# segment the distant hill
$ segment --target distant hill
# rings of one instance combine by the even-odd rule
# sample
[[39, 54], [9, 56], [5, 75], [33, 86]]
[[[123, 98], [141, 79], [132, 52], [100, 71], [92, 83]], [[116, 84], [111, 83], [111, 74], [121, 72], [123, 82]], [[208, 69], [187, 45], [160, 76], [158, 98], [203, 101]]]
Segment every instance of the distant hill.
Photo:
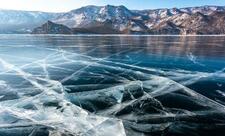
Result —
[[47, 21], [55, 18], [62, 14], [63, 13], [51, 13], [35, 11], [28, 11], [10, 10], [0, 10], [0, 33], [30, 33], [35, 27], [39, 26]]
[[50, 21], [48, 21], [48, 22], [39, 27], [35, 28], [32, 32], [32, 34], [73, 34], [73, 33], [72, 29], [71, 29], [66, 26], [60, 24], [56, 24]]

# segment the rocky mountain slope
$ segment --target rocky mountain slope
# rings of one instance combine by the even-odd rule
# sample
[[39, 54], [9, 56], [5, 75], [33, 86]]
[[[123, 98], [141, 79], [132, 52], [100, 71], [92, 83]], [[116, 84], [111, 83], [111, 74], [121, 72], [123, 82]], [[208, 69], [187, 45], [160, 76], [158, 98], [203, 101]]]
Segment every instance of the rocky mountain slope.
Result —
[[223, 11], [215, 11], [208, 15], [198, 12], [191, 14], [183, 13], [169, 17], [163, 19], [158, 23], [151, 28], [152, 33], [157, 34], [180, 34], [184, 35], [189, 34], [225, 34], [225, 12]]
[[48, 21], [48, 22], [39, 27], [35, 28], [32, 33], [35, 34], [73, 34], [72, 30], [69, 28], [65, 26], [60, 24], [56, 24], [50, 21]]
[[[225, 34], [224, 27], [225, 21], [225, 6], [208, 6], [196, 7], [164, 9], [146, 10], [130, 10], [123, 6], [117, 6], [107, 5], [105, 6], [88, 6], [73, 10], [69, 12], [59, 14], [53, 13], [41, 13], [33, 15], [35, 13], [29, 13], [31, 17], [23, 19], [23, 17], [17, 17], [22, 20], [16, 21], [18, 22], [25, 21], [17, 24], [27, 24], [23, 22], [25, 22], [34, 28], [46, 22], [46, 24], [50, 25], [53, 30], [44, 28], [46, 26], [39, 27], [32, 32], [33, 33], [41, 34], [39, 33], [49, 34], [67, 32], [66, 34], [74, 33], [72, 34], [83, 33], [106, 34], [180, 34], [184, 35], [189, 34]], [[54, 31], [57, 29], [53, 26], [60, 25], [60, 28], [66, 30]], [[9, 19], [4, 22], [9, 22], [12, 20]], [[29, 21], [30, 18], [36, 21]], [[54, 23], [47, 22], [49, 20]], [[11, 23], [16, 27], [15, 23]], [[71, 31], [68, 33], [68, 29]], [[0, 17], [2, 16], [0, 13]]]

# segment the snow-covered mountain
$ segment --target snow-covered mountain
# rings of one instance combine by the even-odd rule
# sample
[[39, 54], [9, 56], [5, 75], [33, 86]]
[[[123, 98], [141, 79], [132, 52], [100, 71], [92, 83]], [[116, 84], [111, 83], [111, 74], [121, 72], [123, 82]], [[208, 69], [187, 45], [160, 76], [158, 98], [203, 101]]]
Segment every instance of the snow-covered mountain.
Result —
[[187, 13], [192, 14], [196, 13], [198, 12], [203, 14], [208, 15], [212, 14], [214, 12], [218, 12], [225, 11], [225, 6], [201, 6], [199, 7], [193, 7], [181, 8], [180, 10]]
[[[213, 15], [212, 14], [225, 11], [225, 6], [207, 6], [197, 7], [179, 8], [166, 9], [144, 10], [129, 10], [123, 6], [115, 6], [108, 5], [104, 6], [88, 6], [73, 10], [58, 17], [52, 21], [58, 24], [62, 24], [70, 28], [82, 29], [82, 28], [91, 33], [106, 33], [113, 30], [117, 33], [132, 33], [169, 34], [198, 34], [200, 28], [203, 29], [205, 27], [211, 27], [212, 21], [217, 21], [215, 20], [207, 21], [207, 19], [216, 19], [209, 16]], [[214, 32], [210, 29], [210, 34], [213, 33], [217, 34], [218, 33], [222, 33], [222, 31], [218, 32]], [[224, 21], [220, 21], [221, 25]], [[102, 29], [100, 32], [97, 30]], [[190, 24], [191, 21], [194, 24]], [[203, 31], [206, 33], [209, 31]], [[211, 22], [211, 24], [208, 23]], [[195, 24], [195, 26], [192, 25]]]
[[74, 10], [71, 11], [60, 16], [54, 20], [53, 21], [53, 22], [65, 25], [72, 28], [77, 28], [87, 27], [94, 23], [98, 22], [99, 23], [103, 23], [109, 21], [111, 21], [113, 28], [121, 30], [125, 29], [130, 21], [134, 15], [135, 14], [126, 8], [127, 7], [121, 6], [114, 6], [108, 5], [106, 6], [90, 6], [84, 7]]
[[[225, 20], [221, 19], [225, 14], [225, 6], [203, 6], [199, 7], [177, 8], [166, 9], [140, 10], [130, 10], [123, 6], [114, 6], [110, 5], [102, 6], [95, 6], [91, 5], [77, 9], [64, 13], [56, 13], [34, 12], [24, 11], [4, 10], [0, 10], [0, 32], [26, 32], [45, 23], [47, 24], [42, 26], [48, 26], [52, 24], [47, 21], [51, 21], [55, 25], [51, 28], [59, 28], [57, 27], [53, 27], [58, 24], [66, 27], [61, 26], [57, 32], [62, 32], [61, 28], [68, 28], [75, 33], [122, 33], [131, 34], [129, 33], [149, 34], [201, 34], [199, 33], [207, 34], [208, 31], [200, 31], [200, 29], [204, 29], [208, 28], [212, 34], [225, 33], [220, 30], [224, 30], [224, 26]], [[217, 23], [219, 29], [220, 26], [219, 32], [212, 28], [215, 21]], [[47, 30], [43, 33], [54, 32], [46, 28], [40, 28], [34, 30]], [[212, 16], [214, 15], [218, 18]]]
[[33, 11], [27, 11], [9, 10], [0, 10], [0, 33], [17, 33], [15, 32], [22, 33], [28, 31], [28, 32], [34, 28], [44, 23], [48, 20], [49, 20], [53, 19], [61, 14], [57, 13], [52, 13]]

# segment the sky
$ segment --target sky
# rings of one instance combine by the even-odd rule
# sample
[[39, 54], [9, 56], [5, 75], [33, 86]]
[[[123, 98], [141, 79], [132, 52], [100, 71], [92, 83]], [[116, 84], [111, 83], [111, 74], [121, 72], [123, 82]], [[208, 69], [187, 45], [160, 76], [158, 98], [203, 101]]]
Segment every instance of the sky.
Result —
[[199, 6], [206, 5], [210, 5], [225, 6], [225, 0], [0, 0], [0, 9], [6, 9], [23, 10], [36, 11], [57, 12], [64, 12], [69, 11], [73, 9], [79, 8], [83, 6], [90, 5], [96, 5], [101, 6], [109, 4], [110, 5], [123, 5], [130, 9], [152, 9], [161, 8], [186, 7]]

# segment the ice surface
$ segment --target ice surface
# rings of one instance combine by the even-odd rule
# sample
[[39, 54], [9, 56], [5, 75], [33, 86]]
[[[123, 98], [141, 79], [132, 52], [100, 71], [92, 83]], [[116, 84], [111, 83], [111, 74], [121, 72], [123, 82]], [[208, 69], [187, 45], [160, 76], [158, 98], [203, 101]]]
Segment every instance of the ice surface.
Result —
[[[1, 117], [0, 122], [0, 132], [6, 131], [11, 128], [19, 128], [15, 131], [19, 132], [7, 132], [11, 135], [15, 135], [17, 133], [23, 135], [27, 135], [23, 127], [33, 126], [27, 130], [25, 130], [30, 132], [30, 135], [35, 135], [37, 130], [36, 130], [35, 126], [40, 126], [45, 127], [48, 132], [50, 136], [53, 135], [60, 135], [60, 134], [92, 136], [114, 135], [113, 131], [117, 132], [118, 136], [124, 136], [125, 134], [124, 128], [121, 120], [105, 117], [98, 116], [94, 115], [71, 103], [69, 94], [65, 90], [63, 86], [59, 81], [50, 79], [50, 76], [47, 69], [52, 68], [56, 70], [64, 70], [61, 63], [74, 63], [68, 58], [72, 55], [67, 56], [67, 55], [61, 52], [55, 52], [55, 55], [52, 55], [52, 57], [47, 56], [46, 58], [33, 62], [19, 66], [15, 66], [14, 64], [8, 62], [2, 58], [0, 58], [1, 70], [0, 91], [0, 113]], [[26, 71], [31, 69], [40, 69], [39, 70], [37, 75]], [[76, 72], [63, 79], [62, 78], [62, 82], [71, 78]], [[61, 58], [54, 59], [52, 58], [57, 56]], [[46, 64], [49, 60], [51, 64]], [[13, 77], [9, 79], [7, 76]]]
[[[125, 50], [121, 50], [104, 57], [99, 57], [90, 55], [98, 49], [102, 49], [108, 45], [99, 46], [83, 52], [74, 52], [70, 50], [41, 46], [23, 46], [14, 45], [10, 46], [4, 46], [0, 50], [0, 135], [19, 136], [49, 135], [50, 136], [66, 135], [97, 136], [115, 136], [157, 135], [161, 134], [168, 135], [200, 135], [217, 131], [220, 135], [225, 127], [224, 84], [225, 73], [223, 68], [214, 72], [200, 71], [195, 71], [180, 69], [169, 69], [139, 66], [138, 62], [128, 63], [120, 61], [116, 61], [116, 56], [130, 51], [129, 49]], [[196, 91], [194, 85], [206, 81], [214, 81], [218, 87], [216, 91], [220, 97], [215, 98], [198, 91]], [[130, 61], [134, 61], [135, 57], [129, 54], [124, 56]], [[197, 62], [192, 53], [187, 59]], [[136, 50], [132, 53], [139, 53], [143, 50]]]

